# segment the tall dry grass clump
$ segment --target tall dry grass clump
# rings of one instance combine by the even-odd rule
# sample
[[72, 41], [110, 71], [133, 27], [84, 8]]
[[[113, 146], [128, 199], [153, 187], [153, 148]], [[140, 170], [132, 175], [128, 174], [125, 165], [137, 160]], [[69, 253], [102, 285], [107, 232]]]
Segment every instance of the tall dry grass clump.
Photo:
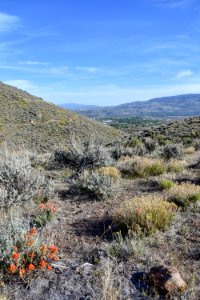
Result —
[[176, 185], [169, 190], [165, 192], [164, 197], [169, 201], [173, 202], [184, 209], [186, 209], [191, 206], [196, 207], [198, 202], [200, 201], [200, 186], [198, 186], [194, 184], [187, 183], [183, 183], [179, 185]]
[[118, 181], [120, 178], [120, 172], [117, 168], [113, 167], [102, 167], [98, 169], [97, 170], [98, 173], [103, 175], [106, 176], [111, 176], [109, 177], [113, 178], [114, 181]]
[[118, 162], [118, 168], [122, 174], [126, 177], [134, 178], [137, 177], [144, 177], [152, 175], [158, 175], [162, 174], [165, 170], [165, 168], [164, 164], [161, 160], [157, 159], [151, 159], [144, 157], [136, 157], [132, 158], [125, 158], [125, 159]]
[[177, 206], [173, 203], [170, 203], [164, 200], [162, 196], [155, 196], [150, 195], [146, 196], [135, 197], [132, 199], [121, 204], [120, 208], [116, 209], [114, 213], [114, 219], [118, 224], [122, 223], [127, 225], [130, 230], [138, 232], [142, 231], [142, 232], [150, 234], [155, 232], [157, 230], [164, 231], [171, 223], [174, 217], [177, 210]]
[[185, 148], [184, 151], [185, 154], [190, 155], [194, 153], [195, 152], [195, 148], [192, 146]]
[[162, 174], [166, 172], [179, 172], [182, 168], [180, 163], [176, 161], [172, 161], [168, 163], [160, 159], [156, 159], [144, 157], [136, 157], [132, 158], [125, 158], [125, 159], [118, 162], [117, 166], [120, 171], [125, 177], [130, 178], [144, 177], [153, 176], [157, 176]]
[[102, 292], [101, 299], [104, 300], [116, 300], [121, 299], [121, 279], [119, 274], [118, 267], [114, 261], [107, 259], [109, 260], [106, 260], [103, 266], [103, 271], [101, 276], [102, 286]]

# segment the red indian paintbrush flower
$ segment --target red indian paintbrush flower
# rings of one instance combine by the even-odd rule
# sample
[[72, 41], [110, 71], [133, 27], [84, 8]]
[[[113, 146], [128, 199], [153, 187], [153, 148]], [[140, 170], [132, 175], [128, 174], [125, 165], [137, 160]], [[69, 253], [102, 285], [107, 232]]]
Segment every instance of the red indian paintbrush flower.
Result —
[[41, 245], [40, 249], [42, 253], [45, 253], [47, 249], [47, 246], [43, 244], [44, 245]]
[[19, 258], [19, 253], [15, 252], [13, 252], [12, 257], [13, 260], [17, 261]]
[[41, 260], [39, 265], [40, 269], [44, 269], [47, 265], [47, 264], [45, 260]]
[[22, 277], [25, 273], [25, 271], [26, 273], [25, 268], [21, 267], [23, 268], [20, 268], [19, 273], [20, 277]]
[[50, 245], [49, 248], [50, 252], [54, 254], [58, 252], [58, 247], [54, 245]]
[[31, 271], [35, 270], [35, 266], [31, 263], [29, 264], [28, 264], [27, 268], [30, 272]]
[[11, 273], [15, 273], [17, 270], [17, 266], [15, 264], [11, 264], [8, 268], [9, 272]]

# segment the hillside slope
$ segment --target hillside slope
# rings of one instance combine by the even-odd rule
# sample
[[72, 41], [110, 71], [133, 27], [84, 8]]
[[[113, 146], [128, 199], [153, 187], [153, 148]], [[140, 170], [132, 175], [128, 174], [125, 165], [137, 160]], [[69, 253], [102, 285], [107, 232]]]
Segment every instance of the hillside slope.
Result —
[[5, 142], [17, 145], [22, 145], [26, 148], [40, 150], [44, 151], [58, 148], [63, 145], [67, 145], [71, 136], [74, 135], [78, 136], [82, 141], [93, 135], [104, 143], [109, 142], [121, 136], [120, 132], [114, 129], [76, 114], [70, 111], [57, 107], [57, 106], [44, 101], [40, 98], [35, 97], [23, 91], [0, 82], [0, 143]]
[[149, 137], [157, 140], [161, 143], [165, 143], [165, 142], [169, 141], [172, 143], [176, 143], [191, 144], [194, 139], [200, 139], [200, 117], [190, 117], [192, 118], [187, 118], [180, 120], [178, 120], [171, 122], [164, 123], [160, 125], [147, 127], [141, 130], [139, 130], [135, 133], [137, 137], [142, 138], [147, 138]]
[[118, 106], [106, 107], [99, 108], [87, 110], [79, 110], [79, 113], [89, 117], [96, 118], [124, 117], [136, 116], [140, 116], [159, 117], [173, 117], [200, 116], [200, 94], [189, 94], [185, 95], [181, 95], [168, 97], [159, 98], [155, 98], [147, 101], [140, 101], [128, 103], [123, 104]]

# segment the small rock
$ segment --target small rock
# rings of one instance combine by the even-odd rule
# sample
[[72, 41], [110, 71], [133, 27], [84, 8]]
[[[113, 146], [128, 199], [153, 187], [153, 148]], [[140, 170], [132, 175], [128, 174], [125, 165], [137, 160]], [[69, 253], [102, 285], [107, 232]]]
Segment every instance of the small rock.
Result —
[[183, 279], [180, 274], [178, 270], [174, 267], [170, 267], [158, 266], [159, 267], [154, 267], [150, 269], [149, 277], [151, 284], [162, 294], [172, 294], [177, 291], [178, 292], [184, 292], [187, 288], [187, 283]]
[[91, 274], [92, 270], [93, 272], [94, 267], [95, 266], [89, 263], [85, 263], [83, 264], [77, 268], [77, 272], [87, 276], [87, 275]]

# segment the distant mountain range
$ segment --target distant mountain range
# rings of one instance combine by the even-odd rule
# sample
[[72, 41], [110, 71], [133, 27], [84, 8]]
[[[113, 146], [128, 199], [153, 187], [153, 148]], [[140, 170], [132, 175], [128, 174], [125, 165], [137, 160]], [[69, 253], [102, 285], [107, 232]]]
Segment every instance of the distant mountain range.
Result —
[[98, 107], [78, 105], [74, 108], [78, 113], [86, 116], [92, 118], [100, 119], [104, 118], [123, 117], [139, 116], [144, 117], [157, 117], [155, 118], [164, 117], [177, 117], [196, 116], [200, 116], [200, 94], [188, 94], [184, 95], [171, 96], [169, 97], [156, 98], [146, 101], [138, 101], [124, 104], [116, 106]]
[[89, 110], [99, 108], [99, 106], [95, 105], [86, 105], [82, 104], [70, 103], [63, 103], [65, 104], [61, 104], [60, 107], [74, 111], [85, 110]]

